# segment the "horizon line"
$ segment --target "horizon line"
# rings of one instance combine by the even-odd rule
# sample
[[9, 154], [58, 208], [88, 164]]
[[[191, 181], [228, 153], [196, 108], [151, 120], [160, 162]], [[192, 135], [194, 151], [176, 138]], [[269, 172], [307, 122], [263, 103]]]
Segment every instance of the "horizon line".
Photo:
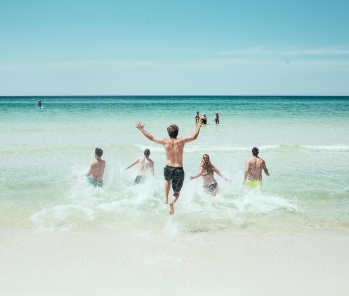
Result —
[[201, 94], [203, 95], [0, 95], [0, 98], [7, 97], [62, 97], [236, 97], [240, 96], [247, 97], [349, 97], [349, 95], [205, 95]]

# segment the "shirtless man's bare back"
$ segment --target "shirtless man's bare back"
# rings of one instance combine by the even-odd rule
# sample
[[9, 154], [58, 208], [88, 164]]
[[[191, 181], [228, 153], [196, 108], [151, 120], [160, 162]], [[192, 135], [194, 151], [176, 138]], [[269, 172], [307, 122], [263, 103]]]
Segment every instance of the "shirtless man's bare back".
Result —
[[144, 130], [144, 124], [142, 125], [139, 121], [136, 126], [148, 139], [164, 146], [166, 153], [166, 167], [164, 168], [165, 188], [165, 203], [168, 203], [168, 197], [171, 185], [174, 192], [172, 199], [170, 203], [170, 215], [174, 214], [174, 203], [178, 200], [183, 183], [184, 179], [183, 160], [183, 153], [185, 144], [194, 140], [198, 137], [201, 126], [201, 122], [197, 124], [194, 134], [188, 137], [181, 138], [177, 138], [179, 128], [175, 125], [170, 125], [167, 129], [170, 139], [158, 138], [153, 136]]
[[146, 178], [146, 174], [148, 170], [151, 170], [151, 172], [154, 176], [154, 162], [149, 158], [150, 152], [150, 150], [145, 148], [144, 155], [145, 156], [137, 158], [134, 162], [124, 169], [126, 170], [138, 163], [139, 164], [138, 169], [138, 174], [134, 182], [134, 184], [137, 184], [144, 183]]
[[265, 162], [262, 158], [258, 158], [259, 150], [256, 146], [252, 150], [252, 154], [253, 156], [249, 159], [247, 160], [243, 184], [248, 183], [246, 184], [253, 188], [261, 185], [262, 181], [262, 171], [264, 170], [265, 174], [269, 176], [270, 175], [266, 166]]
[[[96, 187], [102, 187], [103, 185], [103, 176], [105, 168], [106, 162], [100, 158], [103, 154], [103, 150], [99, 148], [95, 148], [95, 159], [97, 160], [90, 164], [89, 170], [86, 174], [82, 175], [88, 177], [88, 183]], [[74, 176], [74, 178], [77, 178], [81, 176], [79, 176]]]

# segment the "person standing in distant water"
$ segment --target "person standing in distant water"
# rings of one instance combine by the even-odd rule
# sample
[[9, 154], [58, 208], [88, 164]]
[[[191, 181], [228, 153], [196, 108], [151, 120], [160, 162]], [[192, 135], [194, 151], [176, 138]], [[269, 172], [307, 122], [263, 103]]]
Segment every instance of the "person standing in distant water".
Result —
[[218, 124], [219, 124], [219, 115], [217, 111], [215, 114], [215, 123]]
[[210, 161], [209, 155], [205, 154], [204, 154], [201, 161], [201, 165], [198, 174], [194, 176], [190, 176], [190, 180], [197, 178], [200, 176], [204, 177], [203, 178], [203, 187], [205, 192], [210, 195], [215, 196], [216, 195], [218, 191], [218, 187], [217, 182], [214, 177], [214, 172], [215, 172], [221, 177], [227, 181], [231, 182], [231, 180], [223, 176], [220, 172]]
[[149, 158], [150, 152], [150, 150], [145, 148], [144, 155], [145, 156], [137, 158], [134, 162], [124, 169], [126, 170], [138, 163], [139, 165], [138, 170], [138, 174], [135, 179], [134, 184], [137, 184], [144, 183], [146, 178], [146, 172], [149, 170], [151, 170], [151, 172], [154, 176], [154, 162]]
[[38, 102], [38, 108], [42, 108], [42, 100], [39, 99]]
[[200, 122], [196, 125], [196, 129], [193, 135], [188, 137], [181, 138], [177, 138], [178, 133], [179, 129], [177, 125], [171, 124], [167, 129], [170, 139], [158, 138], [153, 136], [144, 130], [144, 124], [142, 125], [139, 121], [136, 126], [148, 139], [164, 146], [166, 153], [166, 167], [164, 168], [165, 188], [165, 203], [168, 204], [168, 197], [171, 185], [174, 193], [171, 201], [169, 205], [170, 209], [169, 213], [170, 215], [174, 214], [174, 203], [178, 200], [183, 184], [185, 174], [183, 168], [183, 153], [185, 144], [194, 140], [198, 137], [201, 126]]
[[259, 151], [260, 150], [256, 147], [255, 146], [252, 150], [252, 154], [253, 156], [249, 159], [247, 160], [243, 184], [247, 184], [249, 187], [254, 188], [259, 186], [262, 185], [262, 169], [268, 177], [270, 175], [266, 166], [265, 162], [262, 158], [258, 157]]
[[[99, 148], [95, 148], [95, 159], [97, 160], [90, 164], [90, 166], [88, 172], [84, 175], [80, 175], [88, 177], [88, 183], [93, 186], [96, 187], [102, 187], [103, 185], [103, 176], [105, 168], [106, 162], [100, 158], [103, 154], [103, 150]], [[74, 180], [75, 179], [81, 176], [74, 176]]]
[[195, 117], [195, 123], [196, 125], [199, 121], [200, 120], [199, 111], [197, 111]]
[[201, 123], [203, 124], [207, 124], [207, 118], [205, 113], [203, 113], [200, 119]]

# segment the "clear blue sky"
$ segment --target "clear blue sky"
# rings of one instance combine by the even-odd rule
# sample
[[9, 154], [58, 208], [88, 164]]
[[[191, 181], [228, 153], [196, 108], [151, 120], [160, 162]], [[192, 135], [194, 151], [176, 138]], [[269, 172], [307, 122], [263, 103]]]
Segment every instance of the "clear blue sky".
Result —
[[169, 1], [144, 1], [121, 0], [117, 1], [41, 0], [0, 0], [0, 95], [349, 95], [349, 1], [328, 0], [228, 1], [224, 0], [206, 1], [183, 0]]

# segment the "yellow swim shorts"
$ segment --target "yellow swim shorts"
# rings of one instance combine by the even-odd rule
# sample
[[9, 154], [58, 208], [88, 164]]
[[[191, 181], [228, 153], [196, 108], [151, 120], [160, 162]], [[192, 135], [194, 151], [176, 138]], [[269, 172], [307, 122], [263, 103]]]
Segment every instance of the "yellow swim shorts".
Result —
[[246, 180], [246, 184], [251, 188], [257, 188], [258, 186], [262, 186], [262, 181], [254, 180]]

